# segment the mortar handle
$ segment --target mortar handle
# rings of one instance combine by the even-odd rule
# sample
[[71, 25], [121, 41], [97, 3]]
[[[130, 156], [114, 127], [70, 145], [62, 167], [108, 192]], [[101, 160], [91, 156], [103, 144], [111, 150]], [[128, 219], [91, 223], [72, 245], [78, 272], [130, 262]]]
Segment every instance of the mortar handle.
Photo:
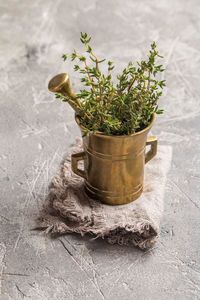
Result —
[[150, 145], [151, 148], [150, 149], [145, 155], [145, 164], [153, 158], [157, 153], [157, 138], [154, 136], [149, 136], [151, 137], [147, 137], [146, 145]]
[[71, 167], [73, 172], [77, 175], [81, 177], [86, 179], [86, 172], [80, 169], [78, 169], [78, 161], [86, 159], [86, 154], [84, 150], [83, 152], [81, 152], [74, 154], [71, 155]]

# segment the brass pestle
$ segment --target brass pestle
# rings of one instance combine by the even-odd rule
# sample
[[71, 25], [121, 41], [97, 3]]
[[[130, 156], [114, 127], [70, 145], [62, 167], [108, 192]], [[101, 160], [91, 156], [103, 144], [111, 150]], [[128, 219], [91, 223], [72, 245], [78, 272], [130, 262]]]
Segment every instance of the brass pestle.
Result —
[[75, 93], [73, 91], [70, 84], [70, 80], [68, 74], [66, 73], [62, 73], [53, 77], [49, 82], [48, 87], [49, 91], [53, 92], [54, 93], [59, 93], [65, 96], [69, 97], [68, 103], [69, 103], [71, 107], [75, 110], [76, 114], [79, 110], [79, 108], [83, 108], [82, 107], [80, 100], [77, 97]]

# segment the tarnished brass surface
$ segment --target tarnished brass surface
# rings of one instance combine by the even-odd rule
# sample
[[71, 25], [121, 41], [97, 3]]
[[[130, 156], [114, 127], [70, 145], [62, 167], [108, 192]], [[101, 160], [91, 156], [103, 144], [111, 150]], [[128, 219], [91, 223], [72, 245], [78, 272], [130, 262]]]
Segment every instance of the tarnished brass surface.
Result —
[[[91, 197], [99, 200], [107, 204], [114, 205], [125, 204], [136, 200], [141, 194], [143, 189], [144, 165], [146, 163], [156, 155], [157, 149], [157, 141], [156, 137], [146, 137], [155, 120], [155, 114], [154, 114], [150, 125], [143, 130], [131, 135], [114, 136], [110, 136], [99, 133], [92, 134], [88, 136], [83, 137], [84, 152], [78, 153], [72, 155], [72, 171], [85, 179], [85, 189], [87, 194]], [[79, 160], [84, 160], [84, 170], [79, 170], [77, 165]], [[146, 145], [150, 145], [150, 150], [145, 154]], [[80, 127], [80, 129], [84, 129], [80, 125], [77, 116], [76, 121]]]

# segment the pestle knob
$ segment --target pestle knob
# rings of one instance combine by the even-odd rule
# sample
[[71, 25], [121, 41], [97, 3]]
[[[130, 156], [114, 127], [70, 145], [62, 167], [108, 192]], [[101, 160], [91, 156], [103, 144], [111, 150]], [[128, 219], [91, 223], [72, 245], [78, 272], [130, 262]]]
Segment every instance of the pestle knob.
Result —
[[61, 73], [52, 78], [49, 82], [48, 87], [49, 91], [53, 92], [54, 93], [59, 93], [63, 95], [63, 96], [67, 96], [71, 99], [68, 100], [68, 102], [76, 112], [79, 110], [77, 106], [78, 105], [81, 109], [81, 103], [74, 92], [73, 91], [71, 87], [69, 77], [67, 73]]

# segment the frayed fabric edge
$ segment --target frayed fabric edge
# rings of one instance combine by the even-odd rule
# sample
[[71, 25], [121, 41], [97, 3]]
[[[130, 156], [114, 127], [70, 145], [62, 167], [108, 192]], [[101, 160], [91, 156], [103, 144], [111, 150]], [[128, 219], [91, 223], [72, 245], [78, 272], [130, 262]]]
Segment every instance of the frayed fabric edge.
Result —
[[152, 224], [146, 222], [138, 223], [138, 226], [126, 225], [125, 227], [118, 225], [111, 227], [113, 228], [105, 229], [100, 231], [92, 227], [92, 222], [82, 222], [82, 224], [79, 223], [68, 226], [67, 224], [67, 220], [63, 221], [60, 218], [60, 216], [56, 216], [48, 215], [45, 212], [45, 217], [41, 215], [36, 219], [36, 226], [32, 229], [37, 230], [41, 230], [44, 234], [49, 236], [54, 237], [68, 233], [76, 233], [82, 236], [88, 234], [92, 235], [91, 240], [95, 240], [101, 238], [106, 240], [110, 244], [126, 245], [127, 246], [131, 244], [143, 250], [152, 247], [156, 243], [158, 236], [158, 228], [153, 228]]

